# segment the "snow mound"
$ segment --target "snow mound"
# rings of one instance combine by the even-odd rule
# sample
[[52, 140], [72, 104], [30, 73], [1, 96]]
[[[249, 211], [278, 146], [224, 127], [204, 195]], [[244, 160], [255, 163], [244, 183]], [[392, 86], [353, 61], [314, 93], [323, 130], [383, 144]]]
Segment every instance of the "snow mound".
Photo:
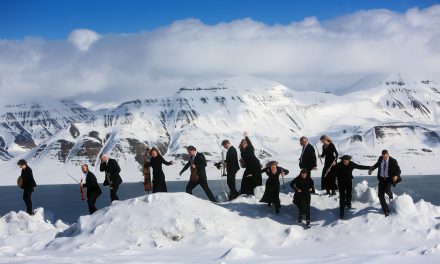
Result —
[[353, 200], [355, 201], [359, 201], [365, 203], [378, 203], [379, 201], [376, 190], [373, 188], [368, 186], [368, 182], [365, 180], [360, 183], [357, 184], [354, 189], [353, 196]]
[[[181, 245], [189, 244], [197, 246], [204, 246], [215, 241], [215, 245], [223, 245], [241, 247], [250, 247], [267, 236], [265, 228], [269, 223], [277, 234], [284, 240], [283, 231], [285, 227], [267, 218], [255, 219], [241, 216], [235, 212], [185, 193], [158, 193], [114, 203], [109, 207], [103, 209], [90, 216], [81, 216], [78, 222], [60, 234], [48, 247], [53, 249], [69, 251], [85, 248], [96, 248], [110, 250], [114, 250], [142, 248], [170, 248]], [[248, 230], [251, 225], [255, 225], [250, 234], [243, 235], [243, 230]], [[281, 239], [274, 239], [273, 243], [277, 243]]]
[[9, 248], [22, 249], [30, 246], [34, 249], [41, 249], [50, 241], [54, 238], [56, 234], [68, 228], [68, 226], [61, 221], [57, 221], [55, 225], [46, 220], [45, 212], [43, 208], [37, 208], [34, 212], [33, 216], [28, 215], [27, 213], [22, 211], [18, 212], [11, 212], [0, 218], [0, 248], [8, 247]]
[[415, 216], [419, 215], [419, 213], [413, 201], [412, 197], [406, 194], [403, 194], [396, 198], [394, 202], [394, 207], [397, 214], [397, 215], [405, 217], [411, 216]]

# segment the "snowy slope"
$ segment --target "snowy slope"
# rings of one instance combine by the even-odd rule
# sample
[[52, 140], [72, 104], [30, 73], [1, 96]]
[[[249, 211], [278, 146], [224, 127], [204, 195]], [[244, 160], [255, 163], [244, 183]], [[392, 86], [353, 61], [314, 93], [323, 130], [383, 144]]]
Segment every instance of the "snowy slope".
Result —
[[[109, 153], [118, 160], [123, 171], [122, 175], [125, 181], [137, 181], [141, 179], [142, 154], [147, 146], [157, 146], [168, 160], [176, 160], [176, 165], [164, 168], [168, 179], [179, 179], [178, 172], [185, 161], [186, 154], [185, 146], [194, 145], [207, 156], [208, 164], [208, 178], [218, 178], [212, 162], [220, 159], [220, 142], [227, 137], [235, 146], [241, 140], [243, 131], [248, 131], [258, 156], [264, 163], [273, 159], [279, 160], [287, 168], [296, 169], [300, 149], [298, 138], [303, 135], [308, 136], [313, 144], [317, 143], [320, 135], [327, 134], [333, 138], [341, 154], [352, 154], [357, 162], [373, 164], [382, 149], [387, 148], [401, 163], [404, 174], [438, 174], [439, 166], [433, 166], [439, 158], [440, 142], [439, 132], [440, 112], [440, 84], [427, 78], [413, 77], [401, 73], [387, 76], [367, 77], [339, 95], [317, 92], [301, 92], [293, 91], [278, 83], [250, 76], [245, 76], [182, 87], [173, 96], [161, 98], [138, 99], [123, 103], [114, 108], [93, 111], [69, 101], [53, 102], [28, 102], [24, 104], [3, 107], [0, 111], [0, 168], [7, 175], [17, 174], [16, 160], [20, 158], [28, 159], [40, 184], [70, 182], [64, 171], [79, 171], [78, 165], [88, 163], [94, 166], [99, 164], [100, 153]], [[15, 177], [0, 177], [0, 184], [14, 184]]]
[[293, 193], [281, 194], [282, 206], [280, 215], [274, 215], [274, 209], [258, 203], [258, 197], [240, 197], [232, 202], [217, 205], [183, 193], [160, 193], [113, 203], [110, 207], [101, 209], [91, 216], [81, 216], [76, 224], [68, 226], [59, 221], [53, 224], [44, 220], [44, 210], [38, 209], [35, 216], [30, 217], [23, 212], [12, 212], [0, 218], [0, 262], [9, 263], [94, 263], [324, 263], [437, 263], [440, 259], [440, 230], [438, 222], [440, 208], [422, 200], [414, 205], [411, 196], [402, 195], [393, 201], [391, 215], [386, 218], [380, 212], [375, 189], [369, 188], [364, 181], [355, 187], [353, 209], [348, 212], [346, 220], [338, 220], [338, 199], [325, 196], [312, 196], [312, 229], [304, 229], [303, 224], [296, 224], [297, 212], [291, 202]]

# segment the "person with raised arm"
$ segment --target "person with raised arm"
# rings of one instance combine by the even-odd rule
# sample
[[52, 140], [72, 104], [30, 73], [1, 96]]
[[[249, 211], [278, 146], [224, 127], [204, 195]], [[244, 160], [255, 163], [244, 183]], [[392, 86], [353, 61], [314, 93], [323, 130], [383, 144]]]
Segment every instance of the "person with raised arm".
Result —
[[248, 136], [247, 132], [244, 132], [244, 137], [240, 144], [240, 149], [241, 157], [244, 163], [245, 169], [242, 180], [240, 194], [253, 195], [254, 193], [254, 188], [257, 186], [261, 186], [262, 184], [261, 164], [255, 154], [255, 150]]
[[105, 186], [109, 186], [110, 190], [110, 198], [112, 202], [115, 200], [119, 200], [117, 193], [119, 186], [122, 182], [122, 178], [120, 176], [121, 169], [118, 163], [115, 159], [110, 159], [108, 155], [109, 154], [102, 154], [101, 157], [100, 171], [105, 173], [105, 179], [103, 185]]

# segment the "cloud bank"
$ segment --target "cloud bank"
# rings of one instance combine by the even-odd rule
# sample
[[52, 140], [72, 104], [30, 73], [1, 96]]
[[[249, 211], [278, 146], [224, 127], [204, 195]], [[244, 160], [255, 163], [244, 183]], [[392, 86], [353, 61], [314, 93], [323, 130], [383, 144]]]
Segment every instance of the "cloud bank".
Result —
[[375, 10], [361, 11], [327, 21], [320, 21], [313, 17], [286, 25], [269, 25], [250, 19], [245, 19], [211, 25], [207, 25], [198, 20], [190, 19], [175, 22], [170, 25], [151, 31], [129, 34], [112, 34], [102, 35], [87, 29], [79, 29], [72, 32], [66, 40], [50, 41], [34, 38], [27, 38], [20, 40], [0, 40], [0, 89], [2, 101], [36, 97], [64, 98], [68, 97], [86, 101], [105, 102], [118, 101], [142, 97], [155, 97], [173, 94], [178, 88], [189, 84], [239, 75], [254, 75], [283, 83], [292, 89], [303, 90], [333, 90], [346, 87], [366, 75], [389, 73], [400, 71], [425, 74], [440, 81], [440, 4], [422, 10], [415, 8], [399, 13], [386, 10]]

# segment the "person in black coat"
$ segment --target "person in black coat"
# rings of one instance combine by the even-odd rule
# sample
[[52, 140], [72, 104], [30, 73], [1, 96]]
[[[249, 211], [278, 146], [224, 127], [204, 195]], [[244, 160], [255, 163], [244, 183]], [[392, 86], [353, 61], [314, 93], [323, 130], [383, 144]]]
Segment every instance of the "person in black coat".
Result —
[[302, 150], [301, 155], [299, 159], [299, 165], [300, 169], [306, 169], [308, 172], [308, 176], [311, 177], [311, 171], [313, 170], [317, 170], [317, 158], [316, 156], [314, 147], [309, 143], [308, 138], [304, 136], [300, 138], [300, 145], [302, 146]]
[[401, 172], [400, 168], [396, 159], [392, 158], [389, 154], [387, 150], [382, 150], [382, 156], [378, 160], [371, 168], [369, 174], [377, 168], [379, 168], [377, 175], [378, 181], [379, 181], [378, 186], [378, 195], [382, 209], [386, 217], [389, 215], [390, 211], [385, 199], [385, 194], [386, 192], [391, 202], [393, 198], [393, 194], [391, 190], [391, 185], [395, 186], [398, 182], [402, 181], [400, 176]]
[[341, 160], [335, 167], [336, 174], [337, 176], [339, 189], [340, 199], [340, 218], [344, 218], [344, 211], [345, 207], [351, 209], [352, 195], [352, 183], [353, 175], [352, 173], [354, 169], [364, 170], [368, 170], [371, 168], [368, 166], [359, 165], [351, 161], [351, 157], [348, 155], [344, 155]]
[[174, 164], [173, 161], [167, 162], [160, 154], [158, 149], [153, 147], [150, 151], [150, 159], [147, 164], [147, 166], [152, 168], [153, 172], [153, 193], [160, 192], [167, 192], [167, 188], [166, 184], [165, 177], [162, 167], [162, 163], [168, 166]]
[[231, 200], [235, 199], [238, 195], [238, 193], [236, 189], [236, 174], [240, 168], [239, 165], [238, 160], [238, 156], [237, 151], [234, 146], [230, 144], [229, 140], [223, 140], [222, 145], [227, 151], [225, 161], [226, 165], [227, 177], [227, 184], [230, 190], [229, 199], [230, 200]]
[[82, 188], [87, 188], [87, 200], [89, 213], [92, 214], [97, 211], [97, 209], [95, 205], [97, 199], [102, 193], [101, 189], [98, 184], [96, 177], [93, 173], [89, 171], [89, 168], [87, 164], [83, 164], [81, 167], [82, 172], [85, 174], [85, 183], [81, 183]]
[[260, 172], [265, 173], [269, 176], [266, 182], [266, 187], [262, 199], [259, 201], [263, 203], [268, 203], [269, 207], [273, 203], [275, 206], [276, 214], [279, 214], [280, 204], [280, 200], [279, 196], [280, 188], [279, 176], [281, 175], [283, 177], [289, 173], [289, 171], [281, 167], [278, 167], [278, 162], [274, 161], [268, 163], [266, 167]]
[[192, 194], [192, 190], [198, 185], [200, 185], [211, 202], [216, 202], [215, 198], [211, 190], [208, 185], [206, 172], [205, 168], [207, 165], [205, 157], [202, 153], [198, 152], [194, 146], [188, 146], [187, 149], [189, 155], [189, 159], [190, 159], [180, 172], [179, 175], [182, 175], [187, 169], [191, 167], [196, 169], [198, 178], [197, 181], [191, 181], [191, 178], [186, 187], [186, 191], [188, 194]]
[[112, 159], [111, 160], [107, 154], [103, 154], [101, 157], [100, 171], [105, 173], [105, 180], [103, 184], [105, 186], [109, 186], [110, 190], [110, 197], [112, 202], [115, 200], [119, 200], [117, 193], [119, 186], [122, 182], [122, 180], [119, 174], [121, 170], [116, 160]]
[[324, 167], [322, 171], [321, 186], [321, 190], [326, 190], [326, 193], [331, 196], [336, 195], [335, 190], [338, 189], [336, 183], [336, 176], [334, 168], [338, 157], [338, 153], [335, 146], [332, 141], [328, 136], [322, 135], [320, 139], [323, 145], [322, 148], [322, 152], [321, 157], [325, 157]]
[[298, 208], [298, 223], [301, 223], [303, 219], [303, 215], [307, 216], [306, 217], [306, 226], [311, 228], [310, 222], [311, 216], [310, 218], [310, 213], [311, 193], [314, 193], [314, 183], [312, 179], [308, 177], [308, 173], [306, 169], [302, 169], [299, 176], [298, 176], [291, 182], [290, 186], [295, 190], [293, 202]]
[[261, 164], [255, 154], [255, 150], [249, 138], [248, 137], [246, 132], [244, 132], [244, 138], [241, 142], [240, 147], [241, 157], [245, 164], [245, 169], [242, 180], [240, 194], [254, 195], [254, 188], [257, 186], [261, 186], [262, 184]]
[[17, 164], [20, 168], [21, 170], [22, 184], [21, 188], [23, 189], [23, 199], [25, 203], [26, 207], [26, 211], [29, 215], [33, 215], [32, 205], [32, 201], [31, 197], [35, 187], [37, 186], [35, 181], [33, 175], [32, 169], [28, 166], [26, 160], [22, 159], [20, 160], [19, 160]]

